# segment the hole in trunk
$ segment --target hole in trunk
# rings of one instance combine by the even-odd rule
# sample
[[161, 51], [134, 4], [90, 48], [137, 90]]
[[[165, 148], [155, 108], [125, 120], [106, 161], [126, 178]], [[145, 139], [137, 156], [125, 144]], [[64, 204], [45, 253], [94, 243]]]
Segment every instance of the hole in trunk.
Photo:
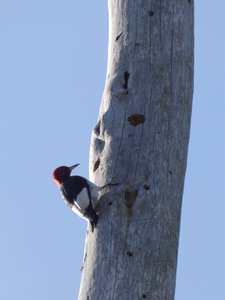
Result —
[[93, 172], [95, 172], [99, 167], [100, 163], [100, 159], [99, 157], [95, 163], [94, 162]]
[[115, 41], [118, 41], [121, 36], [123, 33], [122, 31], [116, 38]]
[[123, 87], [124, 89], [128, 89], [128, 82], [130, 74], [126, 71], [124, 73], [124, 82]]
[[145, 122], [145, 116], [140, 114], [134, 114], [130, 116], [129, 116], [127, 120], [128, 120], [129, 124], [133, 126], [137, 126]]

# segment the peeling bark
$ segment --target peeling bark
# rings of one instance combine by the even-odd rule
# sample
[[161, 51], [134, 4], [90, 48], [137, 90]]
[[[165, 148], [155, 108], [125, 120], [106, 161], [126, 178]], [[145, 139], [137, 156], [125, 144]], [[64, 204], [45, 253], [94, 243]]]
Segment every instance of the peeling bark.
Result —
[[193, 88], [193, 1], [185, 0], [145, 0], [141, 1], [109, 0], [109, 45], [107, 78], [99, 115], [99, 120], [92, 134], [90, 154], [90, 180], [101, 186], [109, 182], [115, 182], [120, 184], [109, 186], [103, 190], [98, 207], [99, 222], [93, 233], [88, 229], [85, 245], [85, 260], [83, 268], [79, 300], [120, 300], [146, 299], [155, 300], [174, 299], [181, 207], [189, 138]]

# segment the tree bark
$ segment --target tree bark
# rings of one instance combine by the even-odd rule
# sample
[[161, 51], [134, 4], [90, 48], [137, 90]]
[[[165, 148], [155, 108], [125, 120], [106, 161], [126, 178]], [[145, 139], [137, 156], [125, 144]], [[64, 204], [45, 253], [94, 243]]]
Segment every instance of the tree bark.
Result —
[[178, 244], [182, 198], [189, 138], [193, 88], [193, 0], [135, 0], [109, 0], [109, 45], [107, 78], [99, 115], [99, 120], [92, 134], [90, 157], [90, 179], [100, 186], [109, 183], [119, 183], [106, 187], [102, 192], [98, 208], [99, 222], [93, 233], [89, 229], [86, 237], [84, 261], [79, 300], [123, 300], [146, 299], [155, 300], [174, 299]]

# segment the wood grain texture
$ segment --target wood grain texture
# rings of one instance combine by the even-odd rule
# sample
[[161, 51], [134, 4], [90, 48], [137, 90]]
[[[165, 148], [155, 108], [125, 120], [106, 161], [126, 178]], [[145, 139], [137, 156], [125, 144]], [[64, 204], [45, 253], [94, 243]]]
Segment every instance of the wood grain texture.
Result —
[[93, 131], [90, 154], [90, 180], [100, 186], [112, 182], [121, 183], [104, 189], [98, 206], [99, 222], [94, 232], [88, 230], [85, 245], [85, 258], [80, 289], [79, 300], [130, 300], [146, 299], [155, 300], [174, 299], [181, 207], [189, 137], [193, 87], [193, 50], [194, 46], [193, 27], [193, 1], [185, 0], [109, 0], [109, 45], [107, 77], [100, 110], [98, 123]]

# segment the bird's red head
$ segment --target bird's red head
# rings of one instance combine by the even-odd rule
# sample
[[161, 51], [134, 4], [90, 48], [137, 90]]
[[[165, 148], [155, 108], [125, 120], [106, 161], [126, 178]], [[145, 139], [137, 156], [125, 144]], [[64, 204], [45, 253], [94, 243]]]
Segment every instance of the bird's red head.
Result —
[[60, 187], [60, 186], [62, 183], [70, 178], [70, 175], [73, 169], [77, 167], [80, 164], [77, 164], [70, 167], [64, 166], [63, 166], [56, 168], [53, 173], [53, 178], [56, 184]]

